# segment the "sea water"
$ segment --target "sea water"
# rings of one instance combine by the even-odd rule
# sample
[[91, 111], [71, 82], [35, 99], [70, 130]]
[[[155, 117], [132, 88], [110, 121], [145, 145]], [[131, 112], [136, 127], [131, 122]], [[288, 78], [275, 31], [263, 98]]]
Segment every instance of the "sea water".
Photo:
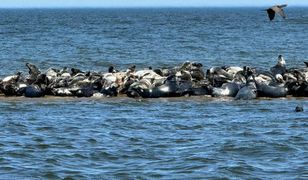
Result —
[[[0, 179], [150, 179], [154, 178], [167, 179], [215, 179], [219, 178], [234, 179], [308, 179], [308, 98], [297, 98], [261, 99], [249, 101], [203, 97], [164, 98], [154, 99], [133, 99], [122, 96], [113, 98], [69, 98], [47, 97], [36, 99], [20, 97], [0, 97]], [[113, 65], [119, 70], [124, 70], [129, 66], [135, 64], [138, 69], [176, 66], [188, 60], [202, 63], [205, 70], [213, 66], [251, 66], [266, 70], [275, 65], [279, 54], [284, 56], [288, 67], [305, 67], [303, 61], [308, 60], [308, 8], [286, 8], [287, 20], [277, 16], [273, 22], [269, 22], [266, 12], [261, 8], [151, 8], [135, 9], [0, 9], [0, 78], [21, 71], [27, 75], [26, 63], [30, 62], [38, 66], [42, 72], [50, 68], [74, 67], [87, 71], [107, 72], [108, 66]], [[296, 105], [304, 106], [304, 112], [294, 113]]]

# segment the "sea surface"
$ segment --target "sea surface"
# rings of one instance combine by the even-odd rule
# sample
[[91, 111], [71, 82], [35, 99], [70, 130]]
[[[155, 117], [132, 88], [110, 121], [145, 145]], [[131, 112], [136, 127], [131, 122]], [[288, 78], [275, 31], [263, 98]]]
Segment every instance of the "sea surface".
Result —
[[[69, 98], [47, 97], [36, 99], [20, 97], [4, 97], [0, 96], [0, 179], [240, 179], [308, 179], [308, 98], [297, 98], [261, 99], [249, 101], [203, 97], [162, 98], [156, 99], [134, 99], [123, 96], [112, 98]], [[230, 65], [242, 66], [247, 65], [267, 70], [274, 65], [279, 54], [284, 56], [288, 67], [304, 67], [303, 61], [308, 61], [308, 8], [287, 7], [285, 11], [288, 17], [285, 21], [277, 15], [273, 22], [269, 22], [264, 8], [167, 8], [119, 9], [0, 9], [0, 78], [21, 71], [27, 73], [26, 62], [34, 63], [43, 71], [49, 68], [75, 67], [84, 70], [105, 72], [111, 64], [121, 71], [135, 63], [138, 69], [153, 67], [172, 67], [180, 64], [187, 60], [201, 62], [205, 69], [215, 66]], [[304, 106], [304, 112], [297, 113], [293, 111], [298, 104]]]

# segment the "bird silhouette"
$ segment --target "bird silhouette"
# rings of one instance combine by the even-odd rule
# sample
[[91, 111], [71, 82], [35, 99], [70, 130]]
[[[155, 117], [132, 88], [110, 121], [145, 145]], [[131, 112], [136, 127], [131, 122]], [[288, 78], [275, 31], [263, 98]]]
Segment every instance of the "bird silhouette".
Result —
[[287, 6], [287, 4], [282, 4], [284, 5], [276, 5], [271, 7], [267, 9], [266, 9], [268, 16], [271, 22], [274, 18], [276, 13], [280, 15], [281, 17], [285, 19], [286, 17], [285, 13], [283, 9], [283, 8]]

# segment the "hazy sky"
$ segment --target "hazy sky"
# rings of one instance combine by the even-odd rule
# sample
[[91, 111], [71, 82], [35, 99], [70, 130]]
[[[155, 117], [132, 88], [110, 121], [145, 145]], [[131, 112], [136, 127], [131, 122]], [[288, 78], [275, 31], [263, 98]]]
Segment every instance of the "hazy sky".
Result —
[[274, 4], [282, 4], [286, 3], [291, 6], [308, 6], [308, 0], [0, 0], [0, 7], [4, 8], [7, 7], [161, 7], [159, 6], [168, 7], [196, 7], [219, 6], [270, 6]]

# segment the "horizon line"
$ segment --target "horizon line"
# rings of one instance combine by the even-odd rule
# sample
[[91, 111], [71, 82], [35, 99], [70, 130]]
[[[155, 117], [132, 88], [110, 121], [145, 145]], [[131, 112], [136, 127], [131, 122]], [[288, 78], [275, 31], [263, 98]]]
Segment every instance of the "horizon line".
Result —
[[[169, 6], [163, 5], [162, 6], [158, 5], [156, 6], [5, 6], [1, 7], [0, 5], [0, 9], [82, 9], [86, 8], [93, 9], [130, 9], [143, 8], [147, 9], [152, 8], [240, 8], [247, 7], [245, 8], [264, 7], [269, 7], [265, 5], [218, 5], [198, 6], [177, 6], [171, 5]], [[294, 4], [296, 5], [288, 5], [288, 7], [308, 7], [308, 5], [298, 5]]]

